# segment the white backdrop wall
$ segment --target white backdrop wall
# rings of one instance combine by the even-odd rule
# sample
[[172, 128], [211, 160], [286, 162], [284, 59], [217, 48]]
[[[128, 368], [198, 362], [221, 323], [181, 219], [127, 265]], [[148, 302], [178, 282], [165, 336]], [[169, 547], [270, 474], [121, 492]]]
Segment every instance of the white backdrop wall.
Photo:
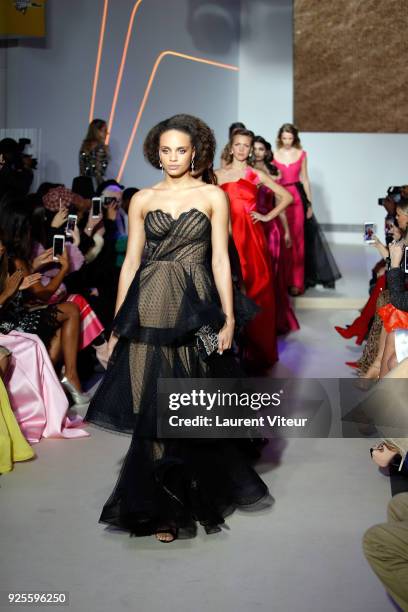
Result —
[[[228, 124], [239, 119], [273, 142], [279, 125], [293, 119], [292, 0], [143, 0], [136, 16], [112, 133], [111, 145], [113, 160], [108, 172], [115, 177], [154, 62], [161, 51], [169, 49], [241, 67], [239, 73], [171, 57], [164, 59], [157, 73], [123, 177], [124, 184], [144, 186], [158, 179], [157, 173], [144, 162], [141, 147], [146, 132], [154, 123], [176, 112], [188, 112], [199, 115], [214, 128], [220, 147], [225, 143]], [[7, 64], [7, 124], [9, 128], [40, 128], [42, 132], [41, 180], [60, 181], [69, 184], [78, 171], [77, 153], [87, 127], [103, 0], [49, 0], [47, 4], [47, 40], [35, 43], [28, 41], [8, 49], [0, 59], [0, 71]], [[308, 155], [316, 213], [322, 222], [337, 224], [359, 224], [367, 220], [383, 223], [383, 210], [375, 204], [388, 185], [408, 182], [407, 135], [304, 133], [301, 138]], [[128, 22], [135, 0], [110, 0], [101, 69], [94, 116], [108, 117]], [[335, 234], [331, 237], [339, 240], [360, 240], [360, 235]]]
[[[309, 170], [312, 183], [313, 201], [318, 219], [322, 222], [334, 224], [361, 224], [365, 221], [375, 221], [381, 235], [384, 221], [384, 209], [376, 204], [378, 197], [382, 197], [388, 186], [408, 183], [408, 134], [303, 133], [302, 143], [309, 156]], [[293, 121], [293, 25], [292, 0], [243, 0], [241, 18], [240, 68], [239, 97], [238, 107], [240, 120], [274, 143], [279, 126], [288, 121]], [[340, 242], [361, 240], [361, 235], [335, 232], [330, 238]]]
[[[78, 151], [87, 127], [103, 4], [103, 0], [48, 0], [47, 5], [47, 37], [45, 42], [20, 42], [19, 46], [8, 49], [7, 98], [8, 127], [39, 127], [42, 131], [43, 155], [41, 161], [43, 180], [61, 181], [69, 185], [78, 171]], [[107, 174], [116, 176], [138, 109], [156, 58], [163, 50], [170, 50], [237, 66], [239, 35], [239, 0], [218, 0], [215, 6], [203, 12], [202, 1], [191, 0], [143, 0], [136, 15], [115, 118], [111, 135], [112, 163]], [[236, 118], [238, 110], [238, 73], [173, 57], [166, 57], [159, 67], [123, 177], [125, 185], [145, 186], [159, 179], [158, 173], [144, 162], [142, 151], [143, 139], [149, 128], [159, 121], [175, 113], [188, 112], [200, 116], [210, 124], [223, 145], [225, 139], [226, 126]], [[128, 23], [136, 0], [110, 0], [94, 117], [108, 118]]]

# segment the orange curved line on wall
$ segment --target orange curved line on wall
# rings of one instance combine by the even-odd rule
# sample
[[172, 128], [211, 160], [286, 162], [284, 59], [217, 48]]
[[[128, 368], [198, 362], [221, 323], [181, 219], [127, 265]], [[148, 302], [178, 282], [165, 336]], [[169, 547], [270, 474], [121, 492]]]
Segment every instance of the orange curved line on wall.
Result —
[[94, 77], [91, 100], [89, 118], [90, 123], [93, 119], [95, 105], [96, 93], [98, 84], [100, 68], [103, 46], [107, 17], [109, 0], [104, 0], [104, 5], [101, 24], [98, 47], [97, 57], [95, 69]]
[[108, 144], [110, 138], [110, 134], [115, 114], [118, 96], [119, 94], [123, 76], [124, 68], [126, 62], [128, 50], [132, 33], [134, 22], [137, 11], [143, 0], [137, 0], [134, 5], [129, 21], [128, 28], [125, 41], [120, 64], [118, 72], [110, 114], [108, 124], [108, 133], [106, 141], [106, 144]]
[[143, 113], [159, 66], [164, 57], [169, 56], [173, 56], [221, 68], [234, 71], [239, 71], [239, 68], [236, 66], [185, 54], [168, 50], [160, 53], [156, 60], [152, 70], [142, 99], [129, 139], [117, 177], [117, 181], [120, 182], [137, 132], [140, 122]]

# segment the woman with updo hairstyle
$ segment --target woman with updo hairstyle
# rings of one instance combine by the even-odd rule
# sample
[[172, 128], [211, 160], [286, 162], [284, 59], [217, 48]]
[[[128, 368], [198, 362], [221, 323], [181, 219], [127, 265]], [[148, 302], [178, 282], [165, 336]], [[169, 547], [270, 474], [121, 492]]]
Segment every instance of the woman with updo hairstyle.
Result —
[[159, 123], [148, 132], [144, 145], [144, 155], [151, 165], [162, 172], [161, 180], [152, 186], [140, 190], [132, 197], [129, 209], [129, 235], [126, 254], [120, 276], [112, 335], [109, 343], [112, 353], [106, 374], [91, 403], [86, 419], [109, 429], [132, 432], [132, 440], [115, 489], [103, 509], [100, 522], [124, 529], [137, 536], [154, 534], [160, 542], [169, 543], [179, 536], [194, 536], [199, 521], [208, 533], [219, 532], [225, 516], [241, 505], [264, 503], [269, 499], [267, 487], [250, 465], [245, 450], [247, 445], [229, 440], [172, 439], [157, 434], [157, 382], [159, 378], [201, 378], [239, 375], [231, 348], [235, 324], [232, 282], [228, 255], [229, 207], [223, 191], [213, 184], [207, 184], [194, 175], [212, 168], [215, 145], [213, 133], [206, 124], [191, 115], [177, 115]]
[[320, 284], [328, 288], [335, 288], [335, 283], [341, 276], [333, 256], [322, 231], [313, 213], [311, 190], [307, 166], [307, 154], [302, 148], [298, 129], [292, 123], [284, 123], [279, 130], [276, 142], [277, 148], [274, 154], [274, 164], [281, 173], [280, 182], [293, 196], [293, 202], [286, 212], [293, 243], [292, 247], [288, 249], [288, 286], [290, 294], [294, 296], [302, 294], [306, 288]]
[[[262, 225], [275, 219], [288, 207], [292, 199], [291, 195], [274, 181], [270, 174], [252, 167], [249, 162], [252, 158], [254, 137], [253, 132], [245, 129], [235, 129], [232, 134], [228, 147], [229, 151], [229, 162], [227, 166], [216, 171], [218, 183], [228, 196], [231, 208], [232, 235], [238, 252], [247, 296], [254, 300], [261, 310], [254, 320], [246, 327], [247, 343], [245, 358], [247, 369], [257, 375], [272, 366], [278, 358], [276, 335], [277, 331], [277, 316], [275, 282], [270, 255]], [[277, 205], [265, 215], [257, 211], [257, 203], [258, 189], [262, 186], [269, 188], [277, 199]]]

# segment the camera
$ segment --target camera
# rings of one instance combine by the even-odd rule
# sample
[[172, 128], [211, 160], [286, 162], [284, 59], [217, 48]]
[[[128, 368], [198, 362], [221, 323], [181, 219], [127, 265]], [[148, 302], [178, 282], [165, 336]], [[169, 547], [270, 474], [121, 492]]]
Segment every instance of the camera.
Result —
[[29, 149], [31, 145], [31, 140], [26, 138], [22, 138], [17, 141], [11, 138], [5, 138], [0, 141], [0, 152], [2, 155], [4, 165], [9, 169], [15, 171], [19, 171], [24, 169], [28, 169], [32, 170], [37, 168], [38, 163], [37, 159], [32, 156]]

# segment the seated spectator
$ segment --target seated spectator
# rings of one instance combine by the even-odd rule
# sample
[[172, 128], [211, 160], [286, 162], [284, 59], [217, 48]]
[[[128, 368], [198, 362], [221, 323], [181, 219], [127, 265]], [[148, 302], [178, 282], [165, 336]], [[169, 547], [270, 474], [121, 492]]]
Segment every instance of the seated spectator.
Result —
[[90, 399], [82, 391], [76, 365], [79, 339], [79, 308], [74, 304], [65, 302], [57, 305], [38, 306], [38, 301], [46, 302], [59, 286], [69, 270], [69, 262], [66, 250], [57, 259], [60, 266], [59, 272], [46, 287], [43, 286], [38, 275], [34, 274], [38, 262], [29, 260], [32, 249], [30, 237], [30, 221], [23, 207], [16, 202], [12, 202], [2, 207], [0, 217], [1, 244], [0, 249], [1, 262], [0, 283], [0, 333], [7, 333], [13, 329], [38, 334], [49, 350], [52, 361], [56, 365], [63, 359], [65, 371], [61, 381], [64, 387], [70, 394], [75, 403], [86, 403]]
[[33, 334], [12, 330], [6, 335], [0, 335], [0, 342], [11, 354], [11, 364], [4, 381], [6, 386], [11, 406], [22, 433], [28, 442], [32, 444], [39, 442], [41, 438], [71, 438], [86, 437], [90, 435], [82, 428], [83, 418], [75, 414], [67, 416], [69, 406], [68, 401], [46, 349], [38, 336]]
[[114, 237], [115, 239], [128, 234], [128, 223], [127, 212], [122, 209], [122, 196], [124, 187], [118, 183], [115, 179], [111, 179], [103, 182], [99, 187], [96, 194], [101, 197], [105, 209], [109, 205], [113, 205], [117, 211], [115, 222], [116, 224], [116, 231]]
[[7, 372], [10, 362], [10, 351], [4, 347], [0, 345], [0, 474], [10, 472], [13, 468], [13, 463], [19, 461], [25, 461], [31, 459], [35, 456], [34, 452], [22, 434], [10, 405], [9, 398], [3, 380]]
[[392, 499], [388, 507], [388, 522], [371, 527], [365, 534], [363, 540], [363, 547], [364, 553], [371, 567], [383, 584], [391, 597], [402, 610], [408, 610], [408, 493], [401, 493]]

